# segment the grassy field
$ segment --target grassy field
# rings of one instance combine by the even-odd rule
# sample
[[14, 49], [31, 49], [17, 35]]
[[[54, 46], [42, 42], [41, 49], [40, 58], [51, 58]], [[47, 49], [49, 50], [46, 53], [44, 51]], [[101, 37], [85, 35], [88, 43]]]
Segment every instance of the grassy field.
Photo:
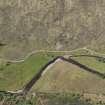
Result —
[[5, 60], [0, 60], [0, 90], [14, 90], [22, 88], [25, 84], [26, 83], [31, 79], [33, 75], [35, 75], [40, 68], [50, 60], [56, 56], [60, 55], [64, 55], [64, 53], [62, 52], [52, 52], [54, 53], [48, 52], [41, 52], [43, 53], [39, 52], [41, 53], [36, 53], [32, 55], [27, 59], [23, 62], [16, 62], [18, 63], [9, 62]]
[[17, 63], [10, 62], [3, 60], [0, 61], [0, 90], [14, 90], [22, 88], [33, 76], [34, 75], [37, 73], [40, 68], [50, 60], [56, 56], [61, 55], [65, 54], [64, 53], [56, 52], [52, 53], [48, 52], [41, 52], [43, 53], [39, 52], [41, 53], [36, 53], [30, 56], [29, 58], [22, 62], [15, 62]]
[[86, 65], [92, 68], [94, 68], [98, 71], [104, 73], [105, 73], [105, 62], [101, 61], [97, 58], [89, 57], [84, 56], [80, 57], [73, 57], [73, 58], [81, 63]]
[[105, 93], [104, 90], [105, 92], [105, 80], [99, 77], [98, 77], [95, 75], [83, 70], [84, 69], [81, 69], [74, 65], [61, 61], [61, 62], [56, 63], [53, 67], [49, 69], [45, 75], [39, 80], [33, 88], [34, 91], [49, 92], [72, 92], [89, 93], [95, 93], [93, 94]]
[[8, 89], [12, 90], [22, 88], [23, 84], [24, 86], [25, 84], [26, 83], [31, 79], [34, 74], [35, 76], [35, 72], [36, 74], [38, 70], [51, 59], [51, 56], [48, 56], [44, 53], [39, 53], [35, 54], [31, 56], [23, 62], [16, 63], [4, 62], [4, 63], [2, 62], [0, 66], [0, 90], [10, 90]]
[[[105, 79], [103, 79], [93, 74], [83, 70], [72, 64], [63, 61], [59, 61], [61, 62], [58, 62], [47, 71], [41, 78], [33, 87], [29, 95], [31, 95], [35, 92], [43, 92], [51, 94], [53, 93], [54, 97], [52, 96], [48, 96], [48, 98], [45, 94], [45, 98], [47, 97], [48, 101], [49, 100], [47, 104], [45, 101], [46, 99], [42, 100], [44, 101], [46, 105], [52, 105], [53, 102], [53, 105], [55, 101], [58, 102], [59, 102], [58, 98], [62, 96], [63, 95], [60, 95], [56, 97], [55, 94], [56, 93], [75, 93], [84, 94], [84, 97], [90, 99], [97, 101], [104, 100], [103, 96], [98, 97], [97, 94], [100, 95], [98, 94], [104, 95], [105, 93]], [[52, 52], [54, 53], [49, 52], [37, 53], [32, 55], [24, 61], [15, 63], [6, 61], [7, 60], [0, 60], [0, 90], [17, 90], [22, 88], [38, 71], [41, 67], [56, 56], [61, 55], [67, 55], [71, 54], [76, 55], [85, 54], [89, 54], [91, 53], [85, 50], [79, 50], [71, 53], [69, 52], [64, 53], [62, 52]], [[105, 68], [104, 70], [105, 64], [105, 63], [100, 61], [99, 60], [95, 58], [85, 57], [72, 57], [83, 64], [96, 69], [103, 73], [105, 73]], [[9, 98], [9, 99], [10, 104], [12, 99], [13, 103], [16, 103], [18, 99], [19, 104], [16, 105], [20, 105], [20, 103], [27, 105], [29, 105], [34, 101], [34, 103], [36, 99], [31, 100], [24, 100], [24, 101], [16, 98], [16, 100], [15, 101], [14, 97], [13, 95], [13, 99]], [[54, 98], [54, 100], [50, 100], [49, 97]], [[65, 97], [62, 97], [62, 99], [66, 100]], [[69, 102], [72, 100], [69, 100], [65, 102]], [[60, 101], [60, 105], [61, 105], [63, 101], [62, 102]], [[103, 104], [99, 104], [97, 105], [101, 105]], [[7, 99], [6, 102], [8, 103]], [[39, 103], [38, 103], [39, 105], [41, 104]], [[88, 104], [91, 105], [93, 104]], [[1, 99], [1, 95], [0, 97]]]
[[[18, 62], [16, 63], [10, 62], [3, 60], [0, 61], [0, 90], [16, 90], [20, 89], [37, 73], [40, 68], [50, 60], [56, 56], [58, 55], [62, 55], [75, 54], [73, 55], [80, 54], [89, 54], [90, 52], [80, 49], [82, 50], [75, 51], [71, 53], [67, 52], [68, 53], [58, 52], [52, 52], [54, 53], [49, 52], [37, 53], [32, 55], [23, 62]], [[97, 81], [100, 82], [100, 78], [97, 77], [89, 73], [81, 71], [81, 69], [71, 64], [66, 63], [62, 62], [60, 62], [50, 69], [46, 75], [38, 82], [37, 86], [34, 87], [33, 90], [38, 91], [42, 90], [44, 91], [43, 87], [49, 90], [50, 91], [56, 91], [61, 90], [61, 91], [65, 90], [69, 91], [70, 90], [69, 85], [70, 85], [71, 88], [72, 83], [72, 78], [76, 81], [77, 81], [78, 78], [78, 82], [77, 82], [75, 82], [75, 88], [77, 83], [78, 86], [79, 82], [81, 85], [81, 77], [88, 85], [88, 82], [91, 82], [91, 85], [95, 80], [95, 84]], [[82, 57], [77, 57], [79, 58], [74, 58], [82, 63], [94, 68], [95, 68], [100, 71], [104, 73], [104, 71], [105, 63], [101, 62], [100, 62], [96, 59], [95, 58], [91, 58], [87, 57], [88, 58]], [[67, 84], [67, 88], [62, 88], [63, 89], [55, 88], [57, 89], [53, 88], [52, 87], [57, 87], [56, 85], [59, 84], [58, 86], [62, 86], [64, 85], [63, 83]], [[52, 84], [51, 79], [54, 83], [53, 77], [54, 79], [56, 78], [57, 83], [55, 82], [56, 86]], [[46, 87], [48, 84], [48, 86], [52, 86], [49, 88], [52, 88], [52, 90]], [[88, 77], [90, 80], [87, 81]], [[70, 84], [68, 82], [69, 79], [70, 83]], [[103, 83], [103, 79], [101, 82]], [[103, 85], [102, 88], [104, 88]], [[80, 91], [82, 90], [80, 89], [80, 90], [78, 89]], [[67, 78], [66, 76], [67, 73]], [[71, 76], [72, 73], [72, 77]], [[60, 76], [61, 74], [61, 78]], [[66, 87], [66, 85], [64, 86]], [[50, 82], [50, 85], [49, 84]]]

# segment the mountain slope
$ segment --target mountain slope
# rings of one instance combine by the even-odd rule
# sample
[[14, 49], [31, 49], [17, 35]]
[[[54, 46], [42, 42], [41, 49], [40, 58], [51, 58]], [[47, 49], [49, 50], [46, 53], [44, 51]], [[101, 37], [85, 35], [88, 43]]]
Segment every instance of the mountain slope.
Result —
[[86, 46], [94, 50], [101, 51], [105, 52], [105, 34], [104, 36], [105, 31], [104, 27], [105, 19], [105, 12], [104, 14], [105, 6], [105, 1], [103, 0], [52, 0], [20, 0], [15, 0], [17, 1], [11, 0], [1, 0], [0, 3], [0, 57], [3, 57], [11, 59], [16, 59], [27, 54], [28, 53], [33, 50], [43, 49], [64, 50], [70, 50]]

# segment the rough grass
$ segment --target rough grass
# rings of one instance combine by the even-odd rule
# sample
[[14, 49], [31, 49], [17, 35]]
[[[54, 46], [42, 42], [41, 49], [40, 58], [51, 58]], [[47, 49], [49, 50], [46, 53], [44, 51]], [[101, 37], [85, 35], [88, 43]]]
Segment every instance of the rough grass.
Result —
[[[50, 53], [52, 52], [37, 53], [32, 55], [27, 59], [23, 62], [13, 63], [7, 61], [1, 60], [0, 61], [0, 90], [16, 90], [21, 88], [37, 73], [39, 69], [51, 59], [55, 57], [56, 56], [60, 55], [77, 54], [85, 54], [90, 53], [85, 50], [81, 50], [83, 49], [76, 51], [75, 51], [71, 53], [67, 52], [67, 53], [60, 52], [56, 52]], [[60, 81], [65, 81], [66, 84], [70, 84], [67, 82], [72, 80], [71, 79], [71, 78], [78, 79], [77, 85], [79, 84], [80, 86], [81, 82], [81, 78], [85, 81], [89, 78], [90, 80], [88, 81], [92, 84], [93, 81], [94, 83], [93, 75], [89, 73], [85, 73], [78, 68], [73, 65], [62, 62], [61, 62], [57, 64], [48, 71], [43, 78], [43, 79], [39, 80], [38, 84], [35, 88], [34, 87], [35, 91], [40, 91], [40, 87], [42, 89], [45, 84], [45, 88], [47, 88], [46, 86], [46, 82], [49, 88], [49, 83], [50, 81], [51, 83], [50, 87], [51, 85], [52, 87], [52, 81], [54, 82], [55, 78], [57, 82], [54, 83], [59, 86], [60, 86], [59, 83], [61, 83], [61, 85], [65, 85]], [[80, 61], [80, 62], [89, 66], [97, 69], [104, 73], [104, 71], [105, 63], [100, 62], [96, 59], [92, 58], [78, 57], [79, 58], [74, 58], [76, 59]], [[67, 91], [69, 91], [70, 90], [69, 85]], [[60, 76], [61, 74], [59, 73], [62, 73], [62, 79]], [[65, 88], [60, 91], [66, 90], [66, 88]], [[100, 78], [94, 77], [100, 80]], [[71, 84], [72, 86], [72, 82], [70, 82]], [[72, 74], [72, 78], [71, 75], [71, 73]], [[66, 76], [67, 74], [67, 78]], [[54, 78], [54, 80], [52, 79]], [[72, 70], [72, 73], [71, 72]], [[50, 72], [52, 73], [49, 73]], [[54, 77], [53, 76], [54, 74]], [[91, 77], [93, 78], [90, 78]]]
[[75, 50], [72, 52], [71, 53], [72, 55], [76, 55], [87, 54], [91, 54], [91, 52], [86, 49], [78, 49], [80, 50]]
[[62, 62], [57, 63], [51, 68], [47, 71], [47, 72], [37, 83], [33, 88], [33, 91], [50, 92], [72, 92], [89, 93], [96, 94], [101, 93], [99, 94], [104, 93], [105, 93], [104, 90], [105, 92], [105, 80], [100, 78], [95, 75], [83, 70], [84, 69], [81, 69], [74, 65], [61, 61]]
[[96, 105], [96, 103], [100, 103], [97, 105], [104, 105], [104, 101], [94, 101], [89, 98], [84, 98], [83, 94], [73, 93], [36, 93], [36, 96], [31, 95], [31, 96], [22, 97], [22, 96], [20, 97], [15, 95], [2, 92], [0, 92], [0, 105]]
[[52, 52], [54, 53], [46, 52], [39, 52], [41, 53], [36, 53], [32, 55], [27, 59], [23, 62], [18, 62], [16, 63], [10, 62], [3, 60], [0, 61], [0, 90], [14, 90], [22, 88], [33, 76], [34, 75], [38, 72], [38, 70], [50, 60], [56, 56], [65, 54], [61, 52]]
[[105, 73], [105, 62], [99, 61], [99, 59], [97, 58], [89, 57], [84, 56], [80, 57], [72, 57], [81, 63], [86, 65], [92, 68], [94, 68], [98, 71], [104, 73]]
[[6, 90], [10, 89], [10, 90], [22, 88], [23, 84], [24, 86], [25, 84], [26, 83], [31, 79], [34, 74], [35, 76], [35, 72], [36, 74], [38, 70], [51, 59], [51, 55], [49, 58], [45, 53], [38, 53], [36, 54], [35, 54], [31, 56], [23, 62], [16, 63], [12, 63], [4, 62], [6, 63], [1, 63], [0, 68], [0, 90]]

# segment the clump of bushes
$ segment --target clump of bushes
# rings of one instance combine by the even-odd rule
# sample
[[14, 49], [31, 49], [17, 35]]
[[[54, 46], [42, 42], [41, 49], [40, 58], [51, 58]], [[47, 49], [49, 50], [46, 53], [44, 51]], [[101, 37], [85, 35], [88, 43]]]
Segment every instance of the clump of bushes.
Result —
[[87, 100], [83, 99], [83, 95], [79, 94], [71, 93], [73, 94], [65, 93], [55, 93], [57, 94], [49, 93], [43, 93], [45, 94], [40, 93], [42, 94], [37, 97], [40, 97], [40, 100], [37, 100], [37, 105], [39, 105], [39, 103], [43, 103], [45, 105], [92, 105], [92, 103], [90, 99]]
[[36, 93], [36, 95], [34, 96], [18, 96], [14, 94], [10, 94], [5, 92], [0, 92], [0, 103], [2, 103], [2, 105], [105, 105], [105, 103], [101, 101], [94, 103], [96, 102], [94, 102], [90, 99], [86, 99], [82, 96], [84, 95], [82, 95], [78, 93], [79, 94], [71, 93]]
[[17, 95], [4, 92], [0, 92], [0, 103], [2, 103], [2, 105], [35, 105], [35, 102], [34, 104], [32, 98], [28, 99], [26, 97], [22, 96], [17, 96]]
[[105, 58], [103, 56], [102, 58], [98, 58], [98, 61], [105, 63]]

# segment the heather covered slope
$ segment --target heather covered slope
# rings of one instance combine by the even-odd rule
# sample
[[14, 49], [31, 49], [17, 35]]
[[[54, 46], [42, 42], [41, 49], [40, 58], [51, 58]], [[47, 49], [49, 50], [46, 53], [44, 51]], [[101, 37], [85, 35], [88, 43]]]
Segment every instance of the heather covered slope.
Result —
[[0, 0], [0, 57], [3, 57], [11, 59], [15, 59], [20, 58], [28, 53], [33, 50], [45, 49], [50, 50], [70, 50], [86, 46], [92, 49], [99, 51], [105, 51], [105, 28], [104, 30], [105, 16], [104, 12], [105, 8], [105, 1], [103, 0], [4, 0]]

